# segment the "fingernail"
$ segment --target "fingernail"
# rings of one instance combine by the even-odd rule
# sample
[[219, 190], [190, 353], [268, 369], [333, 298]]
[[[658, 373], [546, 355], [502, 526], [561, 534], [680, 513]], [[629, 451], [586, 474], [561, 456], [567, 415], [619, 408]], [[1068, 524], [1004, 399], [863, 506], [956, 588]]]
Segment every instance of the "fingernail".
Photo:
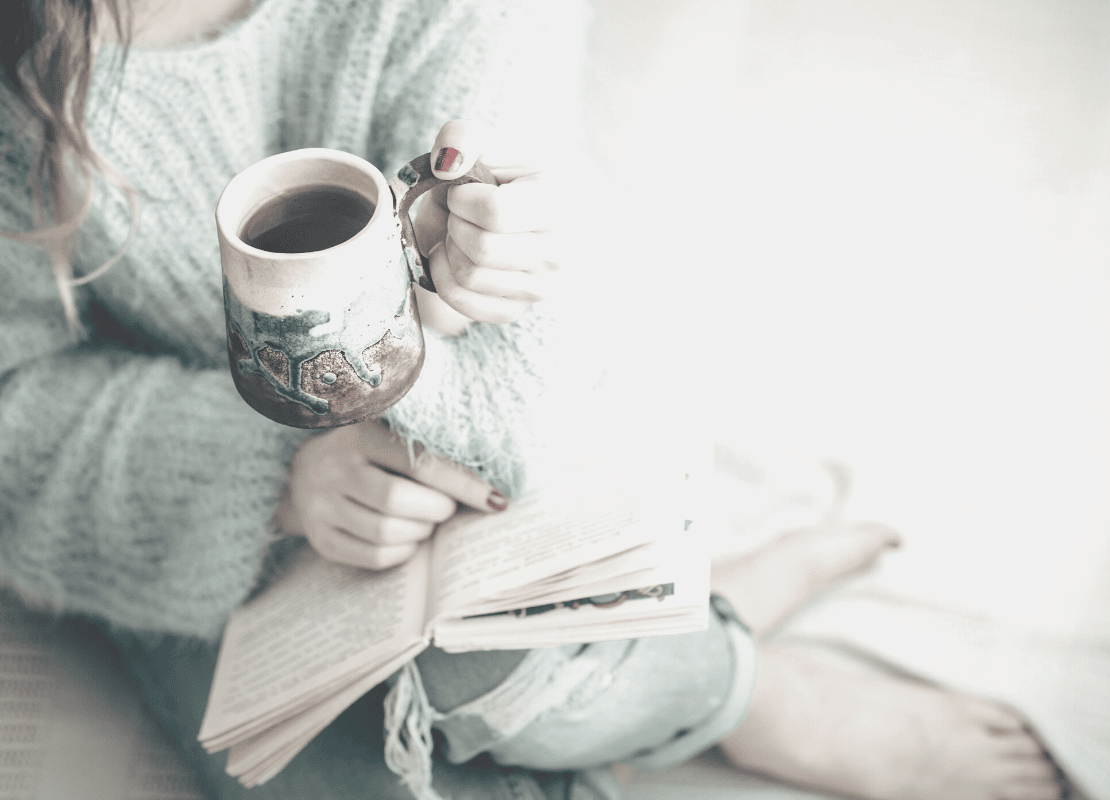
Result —
[[487, 505], [495, 511], [503, 511], [508, 505], [508, 499], [496, 489], [493, 489], [487, 499]]
[[449, 173], [457, 172], [463, 161], [460, 153], [457, 149], [450, 147], [444, 147], [439, 152], [434, 167], [435, 171], [441, 171]]

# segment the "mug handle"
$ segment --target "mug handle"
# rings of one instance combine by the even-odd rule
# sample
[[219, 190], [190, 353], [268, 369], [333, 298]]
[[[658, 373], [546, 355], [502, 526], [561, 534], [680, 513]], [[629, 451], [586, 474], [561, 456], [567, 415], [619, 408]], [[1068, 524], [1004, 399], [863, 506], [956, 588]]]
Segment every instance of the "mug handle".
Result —
[[402, 249], [413, 281], [428, 291], [436, 292], [427, 263], [427, 257], [420, 253], [409, 212], [411, 205], [423, 193], [438, 186], [449, 186], [473, 183], [484, 183], [496, 186], [500, 184], [484, 164], [476, 162], [470, 171], [455, 179], [446, 180], [435, 177], [432, 171], [430, 153], [426, 153], [414, 159], [400, 169], [390, 185], [394, 198], [394, 208], [400, 223]]

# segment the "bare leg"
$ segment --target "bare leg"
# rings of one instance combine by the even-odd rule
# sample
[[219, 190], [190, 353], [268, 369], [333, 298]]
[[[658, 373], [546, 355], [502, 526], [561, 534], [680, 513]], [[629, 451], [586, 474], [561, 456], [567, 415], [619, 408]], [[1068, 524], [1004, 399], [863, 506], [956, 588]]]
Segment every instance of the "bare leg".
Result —
[[[741, 726], [719, 743], [723, 753], [738, 766], [788, 782], [869, 800], [1059, 800], [1061, 793], [1054, 766], [1018, 715], [989, 702], [860, 669], [830, 664], [797, 647], [771, 644], [762, 648], [759, 674], [751, 706]], [[823, 529], [807, 529], [786, 533], [748, 557], [714, 569], [713, 589], [725, 595], [758, 635], [763, 634], [819, 592], [850, 575], [868, 568], [889, 548], [898, 544], [897, 534], [881, 525], [862, 524]]]
[[742, 724], [719, 744], [724, 755], [743, 768], [789, 782], [870, 800], [1058, 800], [1062, 795], [1054, 767], [1017, 714], [985, 701], [870, 672], [858, 672], [821, 661], [799, 649], [771, 645], [761, 652], [761, 667], [751, 707]]
[[757, 636], [763, 635], [816, 595], [848, 577], [871, 568], [885, 551], [900, 545], [901, 539], [893, 529], [877, 523], [857, 523], [825, 527], [802, 528], [784, 533], [752, 554], [714, 567], [711, 578], [713, 588], [727, 597], [742, 618]]

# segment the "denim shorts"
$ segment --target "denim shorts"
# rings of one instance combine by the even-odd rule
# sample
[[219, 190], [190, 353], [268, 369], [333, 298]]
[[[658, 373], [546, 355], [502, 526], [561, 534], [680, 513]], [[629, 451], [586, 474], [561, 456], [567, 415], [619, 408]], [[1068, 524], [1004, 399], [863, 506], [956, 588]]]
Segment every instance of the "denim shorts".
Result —
[[445, 758], [459, 764], [486, 752], [499, 764], [551, 771], [585, 770], [622, 762], [647, 770], [675, 765], [709, 748], [738, 725], [748, 707], [755, 681], [758, 653], [755, 639], [722, 596], [713, 595], [708, 630], [697, 633], [531, 650], [499, 686], [474, 700], [435, 717], [434, 727], [443, 735]]

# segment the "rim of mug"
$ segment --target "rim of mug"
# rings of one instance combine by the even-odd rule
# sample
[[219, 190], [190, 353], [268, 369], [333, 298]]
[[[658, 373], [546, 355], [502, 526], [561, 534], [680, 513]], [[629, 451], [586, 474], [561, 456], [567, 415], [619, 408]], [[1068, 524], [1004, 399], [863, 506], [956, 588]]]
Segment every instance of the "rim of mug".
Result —
[[[260, 160], [235, 175], [224, 188], [218, 200], [215, 213], [217, 229], [228, 244], [246, 254], [279, 260], [303, 260], [318, 253], [328, 253], [349, 245], [361, 238], [384, 214], [392, 212], [392, 201], [387, 209], [381, 199], [390, 195], [391, 190], [383, 174], [369, 162], [358, 156], [342, 151], [325, 148], [304, 148], [276, 154]], [[240, 234], [245, 224], [259, 208], [276, 197], [303, 187], [319, 185], [320, 181], [291, 182], [278, 191], [266, 190], [260, 179], [286, 164], [307, 164], [313, 161], [352, 167], [376, 187], [377, 199], [370, 199], [375, 209], [365, 225], [351, 237], [327, 249], [297, 253], [277, 253], [257, 248], [243, 241]], [[342, 183], [343, 188], [365, 195], [364, 187]], [[269, 186], [281, 185], [282, 178], [275, 175]], [[254, 202], [249, 202], [251, 190], [259, 193]]]

